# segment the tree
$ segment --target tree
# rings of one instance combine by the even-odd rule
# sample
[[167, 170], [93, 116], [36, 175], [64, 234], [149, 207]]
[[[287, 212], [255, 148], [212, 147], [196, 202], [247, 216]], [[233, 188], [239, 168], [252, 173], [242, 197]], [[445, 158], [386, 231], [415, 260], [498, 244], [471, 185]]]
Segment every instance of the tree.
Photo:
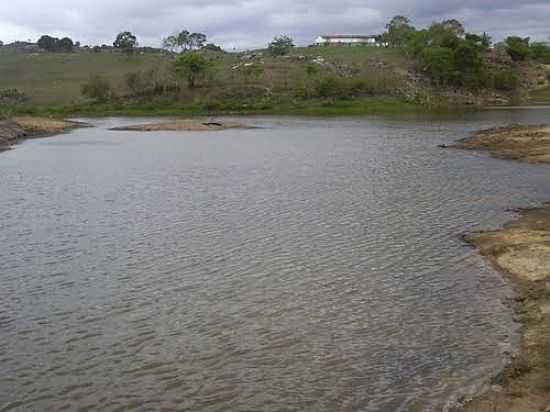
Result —
[[57, 49], [60, 50], [64, 51], [69, 52], [73, 50], [74, 46], [73, 40], [67, 37], [66, 37], [64, 38], [63, 38], [57, 42]]
[[512, 60], [517, 61], [523, 61], [527, 60], [530, 56], [531, 51], [529, 46], [530, 38], [524, 38], [513, 36], [506, 38], [505, 41], [506, 49]]
[[172, 52], [180, 51], [181, 52], [185, 52], [189, 50], [198, 49], [202, 48], [205, 44], [207, 40], [207, 35], [200, 33], [191, 33], [186, 30], [182, 30], [181, 32], [175, 33], [167, 37], [162, 40], [162, 44], [163, 48], [168, 50]]
[[40, 48], [45, 50], [48, 51], [55, 51], [56, 49], [57, 43], [57, 39], [48, 35], [44, 35], [42, 36], [41, 36], [37, 43]]
[[485, 83], [485, 64], [480, 52], [476, 46], [468, 41], [463, 41], [454, 52], [454, 63], [457, 79], [461, 85], [470, 88], [479, 88]]
[[401, 47], [405, 45], [410, 39], [412, 35], [416, 30], [411, 24], [409, 18], [402, 16], [394, 16], [391, 20], [386, 26], [386, 33], [384, 33], [383, 38], [384, 42], [388, 43], [389, 46], [394, 47]]
[[203, 47], [207, 40], [207, 36], [205, 34], [199, 33], [192, 33], [189, 37], [189, 44], [191, 49], [199, 49]]
[[210, 67], [211, 65], [210, 61], [198, 52], [190, 52], [188, 53], [182, 54], [177, 57], [174, 64], [176, 73], [186, 78], [187, 81], [190, 88], [195, 88], [197, 79], [204, 75]]
[[461, 41], [460, 37], [456, 34], [455, 29], [451, 28], [444, 23], [433, 23], [428, 30], [430, 39], [429, 44], [431, 46], [437, 46], [447, 48], [456, 49], [459, 45]]
[[134, 49], [138, 44], [136, 36], [127, 30], [126, 32], [122, 32], [118, 34], [114, 43], [113, 44], [114, 47], [121, 50], [126, 53], [129, 54], [133, 53]]
[[483, 68], [484, 62], [480, 54], [475, 45], [471, 44], [467, 42], [462, 42], [454, 52], [455, 67], [456, 65], [457, 70], [464, 71], [478, 72]]
[[163, 49], [165, 49], [171, 52], [175, 52], [177, 50], [178, 46], [178, 41], [177, 36], [174, 35], [170, 35], [163, 39], [162, 40], [162, 45]]
[[476, 34], [467, 33], [465, 36], [465, 41], [469, 44], [476, 48], [478, 51], [483, 52], [487, 51], [490, 47], [491, 43], [491, 40], [487, 33], [483, 33], [481, 36]]
[[0, 40], [0, 47], [3, 47], [4, 46], [4, 42]]
[[465, 29], [463, 24], [459, 21], [455, 19], [448, 19], [450, 20], [446, 20], [441, 23], [444, 28], [452, 32], [458, 37], [463, 37], [465, 34]]
[[287, 55], [294, 46], [293, 38], [285, 35], [280, 35], [282, 36], [275, 37], [273, 41], [268, 45], [268, 50], [269, 54], [275, 57]]
[[191, 48], [190, 43], [190, 32], [186, 30], [182, 30], [182, 31], [178, 33], [175, 35], [177, 48], [178, 47], [183, 53]]

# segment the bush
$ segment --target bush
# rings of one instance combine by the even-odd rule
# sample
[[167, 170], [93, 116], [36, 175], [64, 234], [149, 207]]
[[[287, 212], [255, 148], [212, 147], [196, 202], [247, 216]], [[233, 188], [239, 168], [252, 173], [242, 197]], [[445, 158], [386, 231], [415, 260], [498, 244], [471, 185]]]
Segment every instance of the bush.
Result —
[[294, 43], [292, 38], [288, 36], [278, 36], [280, 37], [275, 37], [273, 41], [268, 45], [268, 51], [270, 55], [274, 57], [287, 55], [294, 46]]
[[453, 49], [441, 47], [429, 47], [422, 50], [418, 57], [418, 60], [421, 67], [421, 71], [437, 83], [444, 84], [449, 83], [455, 78], [454, 61], [454, 54]]
[[348, 97], [348, 93], [347, 88], [344, 82], [341, 78], [334, 75], [329, 75], [319, 79], [316, 83], [314, 87], [315, 93], [317, 97], [324, 98], [343, 98]]
[[195, 88], [198, 79], [205, 76], [206, 72], [212, 67], [211, 61], [198, 52], [188, 52], [177, 57], [174, 63], [174, 67], [177, 74], [183, 77], [187, 80], [189, 88]]
[[306, 73], [310, 76], [311, 76], [315, 75], [319, 73], [319, 68], [317, 65], [311, 64], [306, 67]]
[[513, 91], [517, 89], [520, 85], [520, 78], [518, 74], [513, 70], [509, 69], [500, 70], [493, 73], [493, 86], [496, 90], [509, 91]]
[[99, 76], [95, 76], [90, 79], [87, 83], [83, 85], [81, 91], [84, 96], [94, 100], [97, 102], [107, 102], [113, 97], [114, 93], [112, 87], [110, 83], [106, 78]]
[[531, 51], [529, 43], [531, 38], [524, 38], [513, 36], [510, 37], [506, 38], [505, 42], [507, 51], [511, 58], [515, 61], [524, 61], [528, 59], [531, 55]]
[[150, 94], [155, 91], [157, 84], [155, 80], [155, 73], [152, 71], [146, 71], [144, 72], [129, 72], [124, 75], [124, 82], [126, 87], [132, 95], [141, 95]]
[[27, 101], [28, 97], [22, 92], [17, 89], [0, 89], [0, 106], [5, 105], [11, 105], [23, 103]]

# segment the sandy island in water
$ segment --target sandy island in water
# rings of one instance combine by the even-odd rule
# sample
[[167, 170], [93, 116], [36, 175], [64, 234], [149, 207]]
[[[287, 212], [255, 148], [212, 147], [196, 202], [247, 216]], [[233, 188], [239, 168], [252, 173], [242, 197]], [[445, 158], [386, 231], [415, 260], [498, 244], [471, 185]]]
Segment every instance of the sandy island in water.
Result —
[[211, 131], [233, 129], [250, 129], [250, 127], [238, 122], [232, 121], [209, 121], [197, 119], [180, 119], [182, 120], [177, 120], [145, 124], [117, 127], [109, 129], [115, 131], [143, 131], [147, 132], [154, 131]]
[[9, 149], [13, 145], [17, 143], [23, 139], [35, 137], [42, 137], [62, 133], [80, 127], [88, 127], [89, 125], [79, 122], [36, 117], [16, 117], [11, 119], [0, 121], [0, 151]]
[[[508, 367], [492, 380], [492, 389], [480, 396], [465, 404], [463, 410], [479, 412], [493, 411], [504, 412], [550, 412], [550, 203], [543, 208], [520, 211], [520, 218], [500, 230], [470, 234], [464, 237], [466, 241], [478, 247], [482, 255], [488, 258], [498, 270], [510, 280], [516, 293], [514, 307], [517, 320], [522, 324], [522, 332], [520, 352], [513, 357]], [[459, 142], [455, 147], [472, 150], [485, 150], [498, 157], [537, 163], [550, 163], [550, 126], [512, 126], [487, 130]]]

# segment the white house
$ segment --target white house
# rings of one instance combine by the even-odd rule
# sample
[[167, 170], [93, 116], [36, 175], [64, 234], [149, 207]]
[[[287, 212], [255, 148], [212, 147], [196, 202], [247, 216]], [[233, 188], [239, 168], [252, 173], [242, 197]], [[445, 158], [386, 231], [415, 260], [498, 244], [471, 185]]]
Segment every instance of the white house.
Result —
[[315, 40], [315, 45], [321, 46], [324, 45], [358, 45], [378, 47], [382, 45], [379, 41], [379, 36], [373, 35], [321, 35]]

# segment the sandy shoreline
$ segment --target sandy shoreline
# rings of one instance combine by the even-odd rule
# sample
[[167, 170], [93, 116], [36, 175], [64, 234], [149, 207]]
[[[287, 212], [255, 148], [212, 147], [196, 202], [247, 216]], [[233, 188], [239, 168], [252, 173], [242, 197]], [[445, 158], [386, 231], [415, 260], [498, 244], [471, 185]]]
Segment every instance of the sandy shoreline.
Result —
[[27, 138], [44, 137], [66, 132], [81, 127], [90, 127], [87, 124], [79, 122], [36, 117], [15, 117], [11, 119], [0, 121], [0, 151], [8, 150], [14, 145]]
[[[492, 379], [491, 390], [464, 404], [462, 410], [470, 412], [496, 411], [501, 412], [550, 412], [550, 203], [543, 208], [520, 211], [520, 217], [499, 230], [468, 234], [464, 239], [479, 249], [481, 254], [489, 260], [511, 283], [515, 291], [514, 308], [516, 318], [521, 324], [521, 340], [519, 353], [513, 357], [508, 366], [498, 375]], [[534, 163], [550, 163], [550, 126], [512, 126], [483, 131], [458, 143], [455, 147], [463, 149], [488, 151], [493, 155], [501, 158], [519, 160]]]

